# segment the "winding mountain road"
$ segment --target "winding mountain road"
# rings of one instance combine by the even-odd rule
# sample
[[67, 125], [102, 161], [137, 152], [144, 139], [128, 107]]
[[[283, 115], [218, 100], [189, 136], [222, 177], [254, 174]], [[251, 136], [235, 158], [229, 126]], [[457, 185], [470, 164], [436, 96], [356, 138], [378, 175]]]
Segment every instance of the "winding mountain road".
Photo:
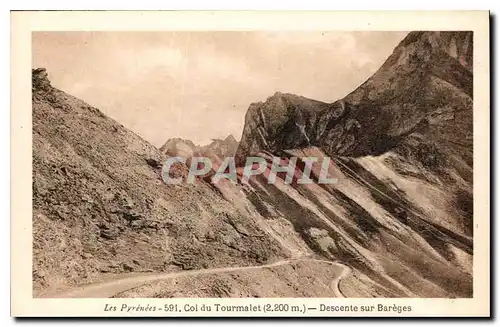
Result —
[[343, 297], [339, 287], [340, 280], [350, 274], [351, 268], [340, 263], [316, 259], [292, 259], [288, 260], [283, 260], [268, 264], [257, 266], [248, 266], [230, 267], [203, 269], [170, 273], [136, 275], [114, 280], [84, 285], [68, 290], [53, 294], [49, 294], [42, 296], [45, 298], [109, 298], [115, 295], [151, 282], [155, 282], [174, 278], [232, 272], [239, 271], [258, 270], [296, 263], [300, 261], [315, 262], [320, 262], [330, 264], [338, 267], [342, 269], [338, 276], [332, 280], [331, 287], [336, 297]]

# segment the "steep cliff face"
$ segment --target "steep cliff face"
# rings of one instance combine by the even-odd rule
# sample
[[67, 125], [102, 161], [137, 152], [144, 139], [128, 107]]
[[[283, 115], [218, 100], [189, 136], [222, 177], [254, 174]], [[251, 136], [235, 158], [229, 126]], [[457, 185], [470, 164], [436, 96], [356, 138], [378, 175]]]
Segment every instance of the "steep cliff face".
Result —
[[255, 154], [265, 157], [270, 153], [283, 157], [333, 157], [332, 173], [338, 177], [338, 183], [330, 185], [296, 185], [277, 188], [262, 181], [248, 195], [248, 199], [265, 199], [262, 189], [272, 194], [270, 201], [290, 220], [312, 248], [318, 249], [331, 258], [339, 258], [376, 280], [392, 277], [392, 285], [407, 294], [426, 296], [470, 296], [472, 265], [472, 131], [472, 32], [410, 32], [377, 72], [359, 87], [344, 98], [329, 104], [293, 95], [277, 93], [262, 103], [253, 103], [248, 110], [237, 156], [241, 165], [247, 155]]
[[305, 147], [316, 143], [317, 140], [311, 138], [315, 129], [314, 122], [318, 120], [322, 112], [329, 109], [331, 105], [322, 102], [291, 94], [285, 94], [278, 92], [264, 102], [252, 103], [249, 108], [245, 116], [245, 122], [241, 140], [238, 148], [236, 152], [236, 156], [240, 164], [243, 164], [246, 156], [257, 154], [261, 151], [277, 152], [283, 149]]
[[304, 147], [309, 144], [320, 147], [329, 155], [343, 155], [356, 156], [381, 154], [405, 141], [408, 135], [414, 133], [425, 135], [427, 141], [431, 143], [436, 140], [453, 148], [467, 163], [472, 164], [472, 54], [472, 32], [411, 32], [396, 48], [379, 70], [358, 88], [344, 98], [330, 104], [292, 95], [277, 93], [262, 103], [255, 103], [250, 106], [245, 119], [245, 126], [237, 153], [240, 158], [263, 150], [278, 151], [283, 149]]

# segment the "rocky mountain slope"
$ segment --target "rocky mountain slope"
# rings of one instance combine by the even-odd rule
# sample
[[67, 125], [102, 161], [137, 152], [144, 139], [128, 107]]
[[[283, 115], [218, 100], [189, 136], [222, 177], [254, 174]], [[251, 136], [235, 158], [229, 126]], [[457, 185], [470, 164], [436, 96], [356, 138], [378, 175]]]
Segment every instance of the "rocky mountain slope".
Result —
[[261, 183], [266, 190], [273, 189], [274, 204], [287, 212], [289, 218], [292, 214], [289, 203], [294, 203], [307, 219], [296, 217], [296, 229], [307, 235], [313, 227], [323, 230], [324, 243], [332, 244], [322, 249], [332, 258], [339, 258], [374, 278], [387, 275], [415, 294], [432, 296], [456, 294], [471, 296], [472, 252], [472, 206], [472, 34], [468, 32], [411, 32], [395, 49], [393, 53], [376, 73], [358, 88], [341, 100], [328, 104], [294, 95], [277, 93], [264, 102], [251, 104], [245, 119], [245, 126], [237, 153], [239, 159], [251, 154], [273, 153], [282, 156], [329, 156], [335, 159], [331, 168], [339, 180], [338, 184], [297, 186], [278, 192], [274, 187]]
[[[154, 297], [193, 296], [450, 297], [472, 297], [472, 35], [467, 32], [411, 32], [396, 48], [393, 53], [373, 76], [345, 98], [330, 104], [294, 95], [277, 93], [262, 103], [251, 104], [245, 118], [245, 125], [236, 154], [240, 166], [247, 155], [256, 155], [266, 159], [268, 166], [264, 174], [233, 184], [226, 180], [199, 179], [195, 184], [165, 185], [161, 180], [161, 164], [167, 155], [193, 156], [196, 146], [191, 142], [177, 139], [169, 140], [159, 151], [96, 109], [52, 87], [43, 69], [33, 71], [33, 164], [34, 286], [36, 295], [47, 296], [87, 282], [101, 282], [134, 274], [194, 271], [194, 274], [167, 275], [168, 280], [145, 282], [119, 290], [120, 283], [101, 285], [114, 288], [115, 296], [149, 296]], [[273, 185], [266, 180], [273, 156], [302, 158], [296, 168], [297, 174], [304, 170], [304, 157], [333, 158], [328, 172], [339, 180], [334, 184], [310, 184], [286, 183], [281, 173]], [[314, 165], [311, 179], [318, 181], [319, 169]], [[182, 176], [188, 167], [182, 165], [177, 170]]]
[[166, 156], [176, 156], [191, 157], [195, 155], [202, 156], [222, 158], [227, 157], [233, 157], [235, 154], [238, 147], [238, 143], [234, 136], [230, 134], [224, 139], [213, 139], [211, 143], [203, 146], [195, 145], [192, 141], [179, 138], [173, 138], [166, 141], [160, 149]]
[[[380, 154], [407, 140], [410, 134], [423, 134], [432, 141], [445, 142], [454, 149], [471, 165], [472, 157], [472, 32], [412, 32], [396, 47], [391, 55], [375, 74], [355, 90], [344, 98], [329, 104], [290, 94], [277, 93], [263, 102], [251, 104], [245, 118], [245, 126], [238, 154], [241, 158], [264, 149], [273, 152], [285, 149], [314, 145], [320, 147], [330, 156], [339, 155], [355, 156]], [[304, 126], [303, 133], [299, 126]]]
[[43, 295], [78, 284], [91, 282], [126, 272], [160, 272], [221, 266], [261, 264], [288, 256], [278, 242], [262, 233], [257, 224], [247, 219], [203, 181], [193, 185], [165, 185], [161, 178], [161, 166], [165, 156], [160, 151], [95, 108], [51, 86], [44, 69], [33, 70], [33, 261], [34, 295]]

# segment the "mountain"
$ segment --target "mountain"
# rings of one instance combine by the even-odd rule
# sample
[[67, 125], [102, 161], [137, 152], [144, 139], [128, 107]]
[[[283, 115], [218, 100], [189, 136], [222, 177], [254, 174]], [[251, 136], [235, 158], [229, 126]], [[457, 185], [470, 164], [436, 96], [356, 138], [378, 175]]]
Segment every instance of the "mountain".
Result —
[[[245, 124], [239, 144], [231, 137], [214, 141], [201, 149], [188, 140], [171, 139], [159, 150], [95, 108], [51, 86], [43, 69], [33, 70], [33, 184], [34, 284], [35, 296], [202, 297], [472, 297], [472, 185], [472, 38], [469, 32], [410, 32], [376, 73], [346, 97], [332, 103], [326, 103], [291, 94], [276, 93], [264, 102], [251, 104], [245, 116]], [[168, 156], [207, 153], [213, 159], [234, 153], [238, 162], [238, 183], [202, 177], [193, 184], [166, 185], [161, 179], [162, 164]], [[278, 174], [275, 183], [267, 183], [273, 157], [279, 157], [285, 164], [298, 157], [295, 174], [304, 172], [306, 158], [315, 157], [324, 162], [329, 157], [328, 173], [338, 180], [332, 184], [319, 183], [320, 169], [314, 164], [311, 174], [312, 183], [300, 185], [295, 178], [287, 184], [284, 174]], [[245, 158], [250, 155], [258, 156], [267, 162], [266, 171], [243, 182], [241, 177]], [[186, 177], [188, 166], [179, 163], [171, 173]]]
[[173, 138], [166, 141], [160, 150], [167, 155], [172, 156], [192, 157], [194, 155], [215, 156], [219, 158], [229, 157], [233, 157], [238, 147], [238, 143], [234, 136], [230, 134], [224, 139], [212, 139], [212, 142], [204, 146], [195, 145], [192, 141], [179, 138]]
[[239, 144], [235, 138], [231, 133], [224, 140], [218, 139], [213, 139], [211, 143], [203, 147], [200, 151], [202, 153], [210, 153], [210, 152], [214, 154], [220, 158], [229, 157], [233, 157], [235, 154]]
[[[308, 144], [320, 147], [331, 156], [338, 155], [358, 156], [380, 154], [410, 139], [409, 135], [415, 133], [423, 134], [432, 141], [444, 142], [459, 153], [471, 166], [472, 159], [472, 32], [411, 32], [397, 47], [376, 73], [346, 97], [332, 103], [325, 103], [290, 94], [277, 93], [263, 102], [252, 104], [247, 113], [238, 156], [244, 157], [260, 150], [278, 151], [282, 149], [303, 147]], [[305, 136], [298, 126], [305, 126]]]
[[166, 157], [162, 152], [92, 106], [51, 86], [45, 69], [35, 69], [33, 73], [33, 254], [33, 279], [35, 296], [51, 296], [61, 290], [130, 272], [137, 273], [169, 272], [223, 266], [256, 265], [287, 257], [278, 242], [264, 235], [255, 222], [247, 219], [203, 181], [196, 184], [165, 185], [161, 178], [161, 167]]
[[291, 94], [276, 93], [265, 101], [251, 104], [245, 116], [245, 125], [236, 155], [240, 166], [248, 155], [266, 156], [270, 153], [283, 157], [333, 157], [331, 168], [339, 183], [327, 185], [295, 185], [293, 190], [288, 187], [278, 190], [261, 179], [258, 187], [250, 192], [249, 198], [255, 198], [254, 193], [264, 198], [262, 188], [273, 195], [273, 203], [280, 208], [307, 240], [312, 228], [320, 228], [331, 246], [323, 247], [323, 251], [331, 258], [339, 258], [373, 278], [389, 277], [413, 293], [430, 296], [439, 294], [467, 296], [471, 295], [473, 210], [472, 149], [472, 32], [410, 32], [375, 74], [347, 96], [332, 103], [326, 103]]
[[168, 156], [182, 156], [188, 157], [193, 156], [196, 151], [198, 147], [190, 140], [185, 140], [181, 138], [173, 138], [168, 140], [160, 147], [160, 151], [164, 153]]

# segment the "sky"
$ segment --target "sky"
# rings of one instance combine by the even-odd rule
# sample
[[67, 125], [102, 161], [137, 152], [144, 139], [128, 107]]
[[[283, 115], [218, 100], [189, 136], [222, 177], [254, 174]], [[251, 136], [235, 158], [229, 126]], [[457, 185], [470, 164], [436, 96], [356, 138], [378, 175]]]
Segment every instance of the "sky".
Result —
[[214, 138], [224, 138], [232, 133], [239, 141], [243, 128], [245, 114], [251, 102], [264, 101], [276, 92], [291, 93], [326, 102], [332, 102], [348, 94], [372, 75], [392, 52], [395, 46], [406, 36], [407, 32], [269, 32], [265, 31], [237, 32], [33, 32], [33, 68], [47, 68], [52, 85], [91, 104], [159, 148], [168, 138], [181, 137], [201, 145], [209, 143]]

